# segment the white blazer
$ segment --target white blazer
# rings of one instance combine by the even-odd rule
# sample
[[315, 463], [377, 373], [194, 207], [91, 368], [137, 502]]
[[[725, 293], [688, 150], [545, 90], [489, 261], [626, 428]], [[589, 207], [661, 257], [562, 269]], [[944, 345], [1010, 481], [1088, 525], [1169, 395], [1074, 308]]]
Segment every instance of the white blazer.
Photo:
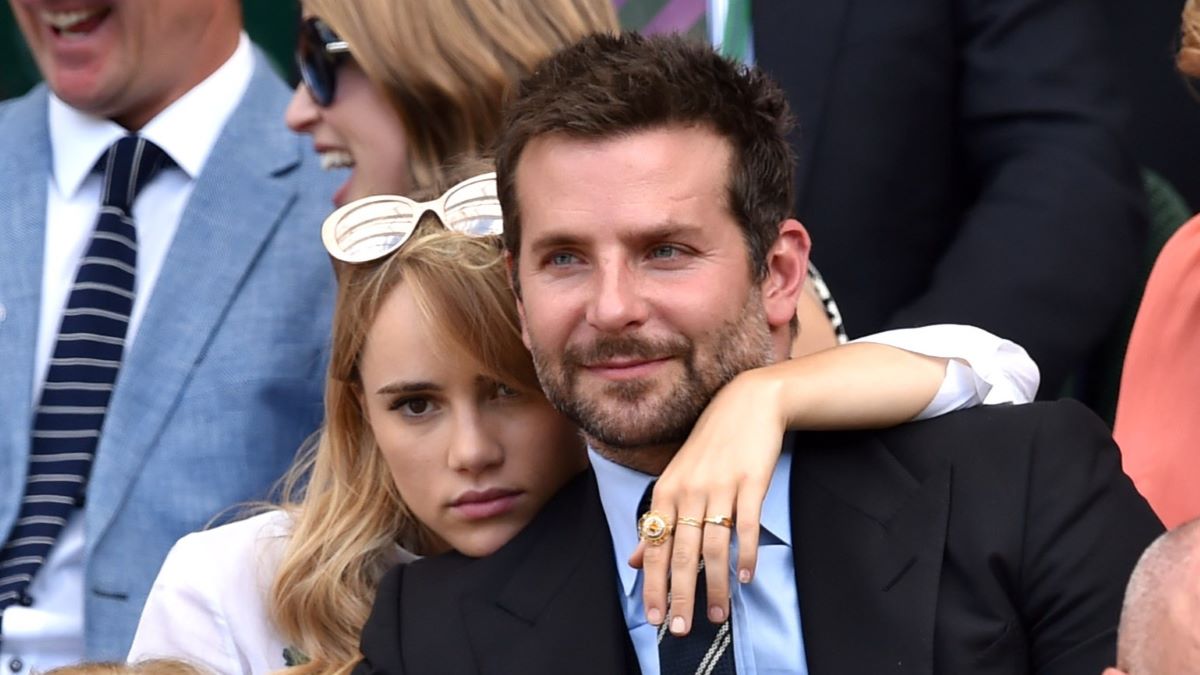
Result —
[[183, 537], [171, 549], [154, 583], [139, 622], [129, 655], [129, 661], [160, 657], [183, 659], [221, 674], [267, 673], [283, 668], [285, 644], [268, 617], [268, 594], [290, 533], [290, 518], [283, 511], [270, 511], [260, 515]]

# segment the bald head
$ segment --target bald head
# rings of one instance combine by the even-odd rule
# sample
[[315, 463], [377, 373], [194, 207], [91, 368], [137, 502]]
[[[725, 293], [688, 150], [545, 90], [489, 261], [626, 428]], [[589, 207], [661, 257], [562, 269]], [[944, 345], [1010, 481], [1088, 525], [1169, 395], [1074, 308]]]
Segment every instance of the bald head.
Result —
[[1118, 645], [1118, 666], [1129, 675], [1200, 675], [1200, 518], [1184, 524], [1162, 535], [1144, 552], [1132, 574], [1127, 588], [1119, 626]]

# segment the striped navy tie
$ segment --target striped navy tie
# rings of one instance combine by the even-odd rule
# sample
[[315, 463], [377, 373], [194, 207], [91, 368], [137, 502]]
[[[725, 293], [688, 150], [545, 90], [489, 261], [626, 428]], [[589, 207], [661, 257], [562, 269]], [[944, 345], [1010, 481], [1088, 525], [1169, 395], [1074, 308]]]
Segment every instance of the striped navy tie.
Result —
[[169, 159], [159, 147], [132, 134], [117, 141], [102, 159], [105, 174], [101, 206], [92, 238], [81, 262], [63, 316], [33, 424], [29, 471], [19, 515], [0, 555], [0, 616], [12, 603], [31, 604], [27, 589], [74, 508], [82, 504], [84, 490], [121, 360], [134, 296], [137, 239], [130, 209], [136, 195]]

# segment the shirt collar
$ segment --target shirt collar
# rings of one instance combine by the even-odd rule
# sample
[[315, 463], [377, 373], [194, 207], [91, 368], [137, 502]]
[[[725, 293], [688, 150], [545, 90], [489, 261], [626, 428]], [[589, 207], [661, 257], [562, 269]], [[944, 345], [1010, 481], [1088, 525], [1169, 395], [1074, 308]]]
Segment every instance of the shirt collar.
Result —
[[[589, 448], [589, 454], [598, 485], [600, 497], [612, 538], [618, 573], [624, 593], [628, 598], [637, 590], [638, 571], [626, 563], [636, 548], [638, 540], [637, 525], [638, 516], [637, 507], [647, 487], [655, 477], [617, 464]], [[761, 516], [760, 546], [771, 545], [792, 545], [789, 498], [789, 482], [792, 460], [792, 433], [784, 436], [783, 450], [774, 470], [763, 505]]]
[[638, 517], [637, 508], [646, 488], [656, 477], [616, 464], [589, 448], [589, 454], [596, 477], [600, 497], [612, 538], [618, 572], [625, 595], [631, 595], [634, 591], [638, 571], [627, 564], [638, 543], [637, 524]]
[[792, 538], [790, 500], [790, 480], [793, 455], [793, 434], [785, 434], [782, 449], [764, 500], [760, 523], [763, 531], [760, 535], [760, 545], [770, 545], [772, 536], [776, 541], [772, 542], [792, 547]]
[[[233, 55], [219, 68], [152, 119], [139, 133], [163, 149], [189, 177], [194, 178], [199, 174], [218, 136], [248, 87], [254, 69], [254, 57], [249, 39], [243, 31]], [[113, 121], [90, 115], [69, 106], [51, 93], [48, 118], [53, 158], [53, 177], [60, 193], [68, 199], [73, 197], [105, 151], [117, 140], [129, 132]]]

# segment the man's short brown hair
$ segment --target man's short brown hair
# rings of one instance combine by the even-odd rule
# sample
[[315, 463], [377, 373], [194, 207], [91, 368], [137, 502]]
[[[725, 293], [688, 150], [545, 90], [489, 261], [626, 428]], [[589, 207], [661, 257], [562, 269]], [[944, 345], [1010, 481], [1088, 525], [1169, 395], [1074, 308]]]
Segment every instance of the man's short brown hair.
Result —
[[759, 71], [720, 56], [708, 46], [679, 36], [645, 37], [628, 32], [619, 36], [593, 35], [547, 59], [521, 83], [507, 109], [497, 145], [497, 168], [500, 199], [505, 216], [505, 245], [514, 258], [519, 255], [521, 224], [515, 186], [515, 171], [524, 148], [534, 138], [557, 133], [574, 138], [599, 140], [666, 126], [708, 126], [729, 142], [733, 150], [727, 201], [732, 215], [742, 227], [757, 280], [765, 274], [766, 255], [778, 236], [778, 224], [792, 214], [794, 155], [786, 139], [793, 122], [782, 89]]

